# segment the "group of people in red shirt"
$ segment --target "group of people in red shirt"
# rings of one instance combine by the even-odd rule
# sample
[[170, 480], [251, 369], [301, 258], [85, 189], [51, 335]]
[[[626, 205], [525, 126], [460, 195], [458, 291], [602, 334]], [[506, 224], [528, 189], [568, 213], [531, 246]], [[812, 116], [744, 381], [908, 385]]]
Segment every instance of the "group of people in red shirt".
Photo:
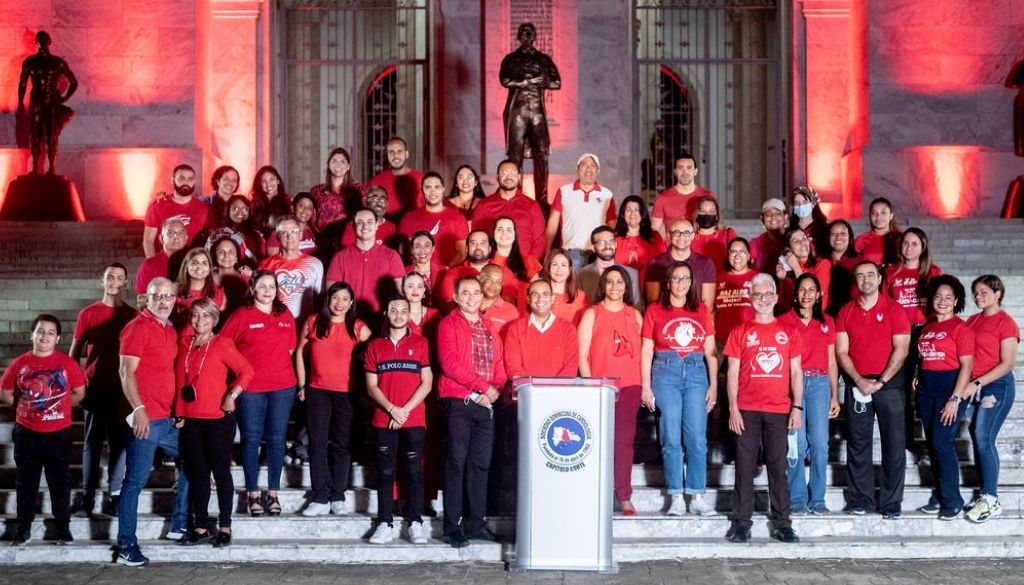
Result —
[[[1006, 291], [997, 276], [981, 276], [971, 287], [980, 312], [964, 323], [965, 288], [932, 264], [926, 233], [914, 227], [899, 232], [887, 200], [871, 202], [871, 231], [856, 239], [845, 220], [826, 221], [813, 188], [798, 187], [787, 202], [770, 198], [761, 209], [766, 232], [748, 242], [724, 225], [715, 195], [695, 184], [696, 162], [689, 154], [676, 161], [677, 185], [656, 197], [653, 218], [641, 197], [629, 196], [615, 206], [615, 195], [596, 183], [601, 161], [593, 154], [580, 155], [577, 181], [560, 189], [549, 220], [521, 189], [518, 165], [508, 160], [497, 166], [497, 193], [484, 198], [476, 171], [460, 166], [448, 199], [441, 174], [411, 170], [404, 140], [387, 142], [390, 169], [366, 188], [352, 179], [349, 152], [338, 148], [328, 155], [324, 183], [291, 199], [272, 166], [258, 172], [251, 203], [237, 204], [238, 171], [217, 169], [209, 205], [192, 196], [196, 174], [184, 164], [173, 172], [174, 193], [155, 199], [146, 220], [146, 261], [138, 273], [139, 314], [121, 300], [128, 272], [116, 262], [103, 270], [103, 299], [81, 312], [69, 358], [55, 350], [61, 323], [48, 314], [33, 322], [33, 349], [13, 362], [0, 381], [0, 398], [18, 404], [15, 443], [19, 472], [19, 544], [28, 541], [40, 472], [47, 471], [61, 542], [69, 542], [70, 407], [85, 397], [87, 412], [83, 514], [92, 514], [98, 483], [98, 452], [107, 440], [113, 464], [107, 468], [119, 519], [119, 563], [146, 564], [134, 534], [139, 497], [158, 447], [182, 459], [182, 471], [170, 534], [187, 544], [231, 544], [232, 440], [240, 429], [247, 509], [254, 516], [282, 514], [279, 491], [287, 430], [297, 398], [296, 443], [306, 442], [313, 489], [302, 515], [346, 514], [353, 429], [368, 425], [376, 449], [378, 522], [369, 542], [384, 545], [400, 535], [393, 511], [396, 493], [404, 498], [408, 539], [423, 544], [433, 533], [422, 518], [433, 493], [444, 487], [443, 539], [456, 548], [495, 536], [485, 520], [492, 453], [508, 453], [510, 435], [495, 428], [516, 419], [509, 392], [516, 376], [593, 376], [617, 380], [614, 490], [622, 514], [634, 516], [631, 481], [638, 410], [656, 413], [667, 493], [667, 515], [715, 515], [718, 502], [706, 497], [709, 421], [722, 420], [735, 435], [735, 485], [729, 541], [748, 542], [753, 510], [753, 479], [761, 452], [771, 486], [773, 538], [795, 543], [791, 514], [826, 514], [825, 492], [830, 420], [846, 409], [849, 490], [846, 511], [859, 516], [873, 508], [889, 519], [900, 518], [912, 394], [938, 480], [932, 500], [920, 510], [947, 520], [962, 517], [954, 428], [972, 402], [981, 492], [968, 508], [968, 519], [979, 523], [999, 514], [997, 434], [1013, 400], [1012, 368], [1020, 331], [999, 305]], [[881, 498], [876, 504], [871, 457], [873, 421], [877, 416], [883, 444]], [[220, 511], [215, 529], [206, 516], [214, 476]], [[209, 237], [200, 229], [219, 202], [224, 219]], [[260, 491], [260, 444], [266, 444], [267, 489]], [[840, 377], [846, 381], [843, 407], [838, 397]]]

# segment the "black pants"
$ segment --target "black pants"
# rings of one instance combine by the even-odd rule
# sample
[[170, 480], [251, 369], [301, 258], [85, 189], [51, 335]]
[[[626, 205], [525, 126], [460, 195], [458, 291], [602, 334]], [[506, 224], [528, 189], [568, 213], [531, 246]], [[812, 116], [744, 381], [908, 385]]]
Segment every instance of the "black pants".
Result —
[[108, 448], [108, 464], [107, 469], [109, 489], [112, 495], [119, 494], [125, 476], [125, 448], [129, 431], [124, 422], [124, 417], [119, 415], [115, 409], [104, 407], [84, 410], [85, 425], [83, 451], [83, 474], [82, 483], [86, 508], [90, 510], [100, 483], [100, 469], [102, 449], [105, 441]]
[[747, 411], [741, 411], [744, 428], [743, 433], [737, 437], [732, 521], [733, 525], [750, 530], [752, 526], [754, 499], [753, 481], [758, 459], [759, 446], [763, 445], [765, 467], [768, 473], [770, 502], [772, 514], [771, 520], [774, 527], [779, 529], [791, 526], [790, 516], [791, 510], [787, 471], [788, 414]]
[[483, 527], [486, 508], [488, 477], [494, 437], [494, 422], [490, 410], [471, 402], [467, 403], [461, 399], [447, 398], [442, 400], [442, 411], [446, 418], [446, 456], [444, 486], [444, 533], [447, 537], [459, 529], [463, 514], [464, 488], [469, 510], [461, 524], [465, 535], [474, 535]]
[[234, 488], [231, 470], [231, 450], [237, 424], [233, 413], [218, 419], [187, 419], [179, 434], [179, 450], [189, 487], [189, 500], [195, 529], [208, 529], [208, 508], [211, 492], [209, 479], [212, 472], [216, 484], [218, 507], [218, 523], [221, 528], [230, 528], [234, 497]]
[[378, 457], [378, 483], [377, 487], [378, 505], [378, 522], [389, 524], [393, 524], [393, 492], [399, 457], [402, 459], [408, 484], [406, 489], [407, 503], [406, 517], [409, 521], [422, 522], [422, 514], [424, 499], [424, 486], [422, 460], [425, 432], [425, 427], [411, 427], [394, 430], [374, 428]]
[[880, 495], [877, 510], [882, 513], [900, 511], [902, 505], [906, 467], [905, 391], [902, 376], [897, 375], [880, 390], [872, 395], [872, 402], [864, 404], [855, 402], [852, 393], [852, 383], [847, 383], [845, 402], [848, 433], [847, 442], [848, 506], [869, 510], [875, 507], [875, 478], [872, 459], [873, 427], [875, 417], [877, 416], [880, 434], [882, 475]]
[[71, 481], [70, 464], [72, 445], [71, 428], [45, 433], [33, 431], [16, 423], [13, 430], [14, 455], [16, 467], [17, 515], [20, 532], [28, 532], [34, 519], [41, 476], [44, 471], [49, 489], [53, 515], [59, 528], [69, 528], [70, 516], [70, 485]]
[[344, 500], [349, 481], [351, 463], [350, 440], [353, 411], [348, 393], [330, 391], [309, 387], [306, 391], [306, 405], [309, 442], [308, 448], [313, 501], [319, 503]]

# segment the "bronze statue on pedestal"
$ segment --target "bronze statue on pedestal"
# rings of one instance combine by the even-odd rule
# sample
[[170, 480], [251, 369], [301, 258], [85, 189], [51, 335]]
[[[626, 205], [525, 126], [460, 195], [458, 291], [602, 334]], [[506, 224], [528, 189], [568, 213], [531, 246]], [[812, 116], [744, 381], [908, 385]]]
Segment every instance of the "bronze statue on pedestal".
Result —
[[[40, 174], [44, 144], [49, 164], [47, 174], [55, 175], [54, 163], [58, 149], [59, 134], [72, 117], [74, 111], [64, 104], [75, 92], [78, 86], [78, 81], [64, 59], [51, 54], [48, 49], [52, 41], [47, 31], [39, 31], [36, 36], [37, 52], [23, 60], [18, 89], [18, 113], [25, 112], [24, 99], [28, 80], [32, 79], [32, 88], [29, 98], [30, 147], [32, 158], [32, 173]], [[68, 84], [66, 93], [62, 93], [59, 86], [61, 78], [66, 79]]]

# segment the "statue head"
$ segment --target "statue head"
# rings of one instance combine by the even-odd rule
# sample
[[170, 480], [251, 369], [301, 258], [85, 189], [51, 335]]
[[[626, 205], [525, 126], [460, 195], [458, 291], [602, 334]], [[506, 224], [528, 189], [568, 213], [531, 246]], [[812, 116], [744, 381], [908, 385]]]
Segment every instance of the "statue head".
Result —
[[39, 31], [36, 35], [35, 40], [40, 49], [47, 49], [52, 42], [50, 35], [45, 31]]
[[517, 33], [517, 40], [519, 40], [523, 46], [532, 46], [536, 38], [536, 27], [531, 23], [524, 23], [519, 26]]

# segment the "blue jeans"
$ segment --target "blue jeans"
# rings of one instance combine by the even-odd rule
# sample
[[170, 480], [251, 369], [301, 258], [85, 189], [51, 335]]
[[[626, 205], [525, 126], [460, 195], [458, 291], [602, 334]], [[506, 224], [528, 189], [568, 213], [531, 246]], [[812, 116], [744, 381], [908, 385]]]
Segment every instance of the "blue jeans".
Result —
[[651, 376], [652, 388], [660, 415], [658, 419], [659, 434], [662, 450], [664, 472], [668, 494], [704, 494], [706, 490], [707, 462], [707, 411], [706, 394], [708, 387], [708, 376], [703, 353], [693, 353], [683, 358], [673, 351], [658, 351], [654, 357]]
[[[136, 531], [137, 527], [138, 499], [149, 478], [157, 448], [174, 457], [179, 457], [178, 440], [178, 429], [174, 428], [172, 418], [151, 420], [148, 438], [140, 439], [131, 434], [126, 447], [126, 473], [118, 506], [118, 530], [117, 541], [120, 548], [137, 547]], [[188, 496], [188, 482], [185, 474], [180, 472], [174, 506], [171, 517], [171, 530], [185, 530], [187, 526]]]
[[975, 451], [975, 459], [980, 481], [982, 495], [997, 497], [1000, 463], [996, 440], [999, 431], [1013, 405], [1015, 397], [1015, 381], [1012, 372], [982, 387], [978, 403], [974, 405], [975, 414], [971, 428], [972, 437]]
[[259, 450], [261, 441], [266, 441], [266, 461], [268, 472], [268, 490], [279, 491], [285, 451], [285, 436], [297, 389], [293, 386], [284, 389], [268, 392], [243, 392], [237, 401], [238, 419], [241, 435], [243, 468], [244, 472], [245, 488], [248, 492], [258, 491], [259, 459]]
[[966, 402], [961, 402], [957, 416], [953, 424], [945, 425], [940, 421], [940, 415], [951, 395], [956, 382], [957, 370], [946, 371], [922, 371], [916, 394], [916, 404], [919, 416], [924, 427], [927, 447], [936, 473], [936, 486], [933, 497], [937, 499], [943, 512], [958, 511], [963, 508], [964, 502], [959, 490], [959, 464], [955, 442], [960, 419], [966, 406]]
[[[825, 502], [826, 475], [829, 456], [829, 410], [831, 399], [828, 376], [822, 375], [804, 375], [803, 424], [800, 429], [788, 431], [797, 435], [797, 458], [789, 457], [787, 471], [790, 490], [791, 505], [794, 510], [801, 510], [816, 506], [823, 506]], [[804, 460], [810, 456], [810, 473], [808, 482], [805, 472]]]

